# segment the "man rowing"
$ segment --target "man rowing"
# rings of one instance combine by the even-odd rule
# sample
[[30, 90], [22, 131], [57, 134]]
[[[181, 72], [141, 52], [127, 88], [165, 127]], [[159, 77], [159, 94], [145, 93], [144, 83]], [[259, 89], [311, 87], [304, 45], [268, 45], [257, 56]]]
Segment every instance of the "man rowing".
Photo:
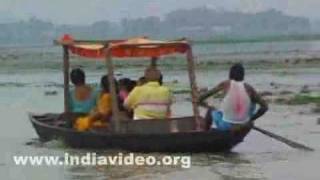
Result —
[[[256, 91], [252, 86], [244, 82], [245, 71], [242, 64], [234, 64], [230, 69], [229, 76], [229, 80], [226, 80], [220, 83], [215, 87], [204, 94], [200, 95], [199, 101], [201, 106], [204, 106], [209, 108], [207, 112], [205, 120], [206, 122], [206, 129], [213, 128], [215, 123], [216, 128], [220, 130], [231, 130], [236, 129], [243, 126], [251, 123], [263, 115], [268, 110], [268, 106], [266, 102]], [[213, 95], [219, 92], [223, 92], [223, 98], [220, 111], [215, 106], [210, 106], [204, 101], [208, 98]], [[257, 111], [256, 109], [256, 104], [260, 105]]]

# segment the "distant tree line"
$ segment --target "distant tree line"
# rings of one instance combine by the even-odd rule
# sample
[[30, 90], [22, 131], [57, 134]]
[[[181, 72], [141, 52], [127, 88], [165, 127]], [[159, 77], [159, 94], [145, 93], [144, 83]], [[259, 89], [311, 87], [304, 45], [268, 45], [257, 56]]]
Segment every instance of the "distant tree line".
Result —
[[0, 44], [28, 44], [51, 43], [53, 39], [58, 37], [65, 33], [69, 33], [78, 38], [89, 39], [105, 39], [120, 38], [136, 36], [148, 36], [156, 38], [161, 38], [172, 39], [182, 37], [186, 37], [197, 40], [205, 40], [226, 37], [245, 37], [268, 36], [279, 35], [306, 34], [310, 33], [310, 23], [308, 19], [300, 17], [295, 17], [286, 15], [279, 11], [275, 10], [270, 10], [253, 14], [237, 12], [218, 11], [203, 7], [186, 10], [177, 10], [169, 13], [162, 19], [159, 17], [150, 17], [131, 19], [123, 19], [118, 23], [111, 22], [107, 20], [96, 22], [90, 25], [58, 25], [35, 18], [25, 21], [6, 23], [0, 24]]

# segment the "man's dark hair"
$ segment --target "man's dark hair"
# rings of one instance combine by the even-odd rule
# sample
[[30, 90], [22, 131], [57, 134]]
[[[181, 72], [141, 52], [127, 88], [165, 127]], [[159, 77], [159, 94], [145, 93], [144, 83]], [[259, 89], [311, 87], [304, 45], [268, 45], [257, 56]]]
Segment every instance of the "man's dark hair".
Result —
[[130, 80], [127, 86], [127, 91], [130, 92], [136, 87], [137, 83], [136, 81], [132, 80]]
[[83, 70], [79, 68], [75, 68], [77, 69], [73, 69], [70, 74], [70, 78], [72, 83], [75, 85], [81, 85], [85, 84], [85, 74]]
[[[101, 80], [100, 85], [103, 90], [103, 91], [108, 92], [110, 92], [111, 89], [110, 88], [109, 80], [108, 75], [103, 75], [105, 76], [102, 76]], [[114, 80], [114, 83], [116, 92], [117, 94], [119, 93], [119, 89], [118, 82], [115, 78]]]
[[229, 74], [229, 79], [232, 80], [238, 81], [242, 81], [244, 80], [245, 72], [243, 65], [240, 63], [236, 63], [238, 64], [234, 64], [230, 69]]
[[119, 80], [119, 86], [127, 87], [127, 86], [131, 81], [131, 79], [127, 78], [123, 78]]
[[110, 92], [109, 82], [108, 77], [109, 76], [105, 75], [101, 78], [101, 83], [100, 81], [101, 87], [102, 87], [104, 92]]
[[125, 87], [126, 91], [131, 92], [136, 85], [136, 81], [132, 80], [128, 78], [123, 78], [119, 80], [119, 86]]

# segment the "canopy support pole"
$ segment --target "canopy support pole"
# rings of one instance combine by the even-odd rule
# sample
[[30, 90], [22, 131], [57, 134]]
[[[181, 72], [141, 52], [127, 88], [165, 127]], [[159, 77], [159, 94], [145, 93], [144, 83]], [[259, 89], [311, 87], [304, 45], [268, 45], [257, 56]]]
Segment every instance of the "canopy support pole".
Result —
[[150, 66], [153, 67], [157, 67], [157, 62], [158, 58], [157, 57], [153, 57], [151, 58], [151, 62]]
[[121, 129], [120, 128], [120, 121], [118, 101], [116, 89], [116, 85], [114, 79], [114, 69], [111, 54], [110, 48], [106, 49], [106, 63], [108, 71], [108, 79], [111, 89], [110, 87], [112, 102], [112, 120], [114, 124], [114, 129], [116, 133], [119, 133]]
[[69, 68], [70, 64], [69, 59], [69, 54], [68, 47], [67, 45], [63, 45], [63, 64], [64, 82], [64, 113], [66, 113], [66, 114], [70, 112], [69, 103], [70, 98], [69, 97]]
[[195, 68], [192, 51], [190, 47], [187, 51], [187, 52], [188, 72], [189, 76], [191, 91], [192, 101], [193, 111], [195, 118], [196, 130], [201, 130], [202, 126], [199, 109], [198, 106], [198, 91], [196, 83], [196, 77], [194, 69]]

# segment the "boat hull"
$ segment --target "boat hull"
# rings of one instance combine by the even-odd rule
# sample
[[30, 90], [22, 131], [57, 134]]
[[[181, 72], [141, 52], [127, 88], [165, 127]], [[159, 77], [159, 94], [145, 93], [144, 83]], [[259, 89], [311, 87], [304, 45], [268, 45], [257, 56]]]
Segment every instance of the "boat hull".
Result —
[[107, 149], [118, 149], [137, 152], [220, 152], [229, 151], [238, 144], [243, 141], [244, 138], [250, 130], [248, 129], [235, 133], [218, 131], [214, 129], [210, 131], [202, 132], [179, 132], [173, 133], [169, 132], [159, 133], [160, 132], [152, 133], [132, 133], [120, 134], [101, 132], [78, 132], [71, 128], [61, 127], [52, 124], [58, 116], [58, 114], [50, 114], [39, 116], [30, 114], [30, 120], [41, 141], [49, 141], [55, 139], [61, 140], [69, 146], [74, 148]]

